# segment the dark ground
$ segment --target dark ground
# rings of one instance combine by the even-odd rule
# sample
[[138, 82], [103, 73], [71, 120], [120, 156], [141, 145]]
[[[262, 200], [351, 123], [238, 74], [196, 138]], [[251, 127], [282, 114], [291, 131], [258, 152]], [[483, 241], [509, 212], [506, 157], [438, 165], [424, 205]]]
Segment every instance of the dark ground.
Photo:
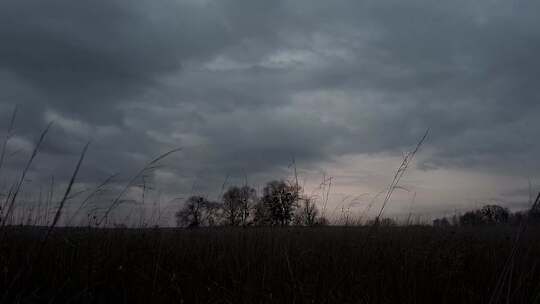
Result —
[[[399, 227], [378, 229], [331, 227], [309, 228], [254, 228], [242, 229], [222, 228], [187, 230], [165, 229], [92, 229], [84, 228], [56, 229], [48, 241], [41, 247], [42, 230], [35, 228], [7, 227], [0, 245], [0, 295], [3, 303], [304, 303], [489, 303], [491, 298], [496, 303], [540, 303], [540, 231], [538, 227], [528, 229], [520, 241], [506, 276], [500, 276], [511, 252], [517, 228], [507, 227], [460, 228], [437, 229], [430, 227]], [[495, 289], [500, 278], [504, 278], [502, 288]]]

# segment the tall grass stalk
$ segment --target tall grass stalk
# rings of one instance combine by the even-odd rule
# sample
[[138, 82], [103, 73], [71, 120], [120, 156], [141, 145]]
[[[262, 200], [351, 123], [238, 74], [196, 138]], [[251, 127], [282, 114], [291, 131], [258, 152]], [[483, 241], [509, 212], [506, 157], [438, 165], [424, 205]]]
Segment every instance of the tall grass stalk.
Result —
[[116, 198], [114, 199], [101, 218], [97, 223], [99, 227], [108, 217], [111, 212], [122, 202], [121, 199], [130, 188], [136, 183], [139, 178], [149, 171], [153, 170], [158, 162], [169, 156], [174, 153], [181, 151], [181, 148], [177, 148], [169, 151], [160, 155], [152, 160], [148, 163], [139, 171], [132, 178], [120, 192]]
[[[504, 290], [505, 284], [508, 284], [507, 289], [507, 303], [510, 303], [511, 282], [512, 278], [516, 255], [518, 254], [519, 247], [522, 237], [526, 230], [528, 225], [531, 219], [527, 218], [521, 221], [517, 232], [516, 233], [510, 253], [506, 261], [496, 282], [496, 284], [488, 304], [498, 303], [501, 297]], [[540, 192], [539, 192], [534, 202], [530, 208], [529, 213], [530, 214], [535, 211], [538, 207], [540, 203]]]
[[2, 143], [2, 147], [0, 153], [0, 173], [1, 173], [5, 159], [6, 152], [7, 150], [7, 146], [9, 141], [13, 135], [14, 126], [17, 113], [17, 108], [16, 105], [11, 116], [10, 122], [8, 126], [6, 135]]
[[10, 215], [13, 210], [16, 200], [21, 190], [25, 180], [27, 174], [33, 162], [37, 155], [44, 140], [52, 125], [51, 121], [42, 132], [32, 152], [32, 153], [23, 170], [21, 176], [19, 180], [15, 185], [8, 203], [6, 212], [5, 213], [0, 220], [2, 221], [1, 226], [3, 230], [6, 225]]
[[429, 133], [429, 129], [428, 129], [418, 143], [413, 151], [406, 154], [403, 160], [395, 174], [386, 194], [385, 198], [381, 207], [375, 219], [375, 224], [379, 224], [378, 223], [391, 197], [394, 192], [400, 186], [398, 186], [401, 179], [405, 173], [410, 163], [421, 147], [426, 139]]
[[81, 203], [76, 211], [75, 211], [67, 222], [66, 224], [68, 227], [77, 216], [80, 212], [82, 210], [87, 206], [88, 202], [101, 192], [104, 188], [107, 185], [113, 181], [113, 180], [117, 175], [118, 174], [113, 174], [108, 177], [100, 184], [88, 195], [85, 197]]
[[68, 199], [75, 181], [79, 171], [82, 163], [84, 159], [90, 143], [87, 143], [84, 147], [80, 155], [80, 157], [78, 161], [74, 171], [69, 182], [63, 197], [56, 212], [52, 223], [49, 228], [49, 232], [48, 233], [56, 226], [60, 218], [63, 209], [65, 204]]

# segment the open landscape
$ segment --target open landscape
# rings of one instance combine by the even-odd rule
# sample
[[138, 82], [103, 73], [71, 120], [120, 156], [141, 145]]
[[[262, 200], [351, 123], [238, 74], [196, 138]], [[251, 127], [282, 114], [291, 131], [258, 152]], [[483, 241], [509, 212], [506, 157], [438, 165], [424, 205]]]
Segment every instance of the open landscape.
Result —
[[[399, 225], [395, 219], [380, 217], [409, 164], [420, 148], [427, 133], [412, 152], [408, 153], [398, 168], [377, 216], [371, 219], [348, 218], [344, 221], [331, 221], [318, 209], [315, 198], [306, 194], [295, 179], [268, 182], [260, 196], [251, 186], [230, 186], [222, 193], [219, 201], [211, 201], [204, 196], [195, 195], [187, 198], [175, 215], [177, 228], [165, 228], [143, 221], [141, 227], [107, 222], [114, 209], [125, 203], [122, 197], [141, 177], [174, 151], [168, 152], [149, 162], [110, 202], [110, 206], [87, 213], [87, 225], [58, 227], [61, 217], [70, 218], [63, 208], [73, 197], [71, 192], [83, 163], [88, 146], [84, 147], [64, 194], [57, 203], [51, 194], [32, 208], [21, 206], [17, 199], [28, 169], [38, 155], [47, 133], [45, 128], [21, 174], [21, 179], [11, 187], [1, 207], [0, 252], [2, 303], [170, 303], [495, 303], [535, 303], [540, 301], [540, 224], [539, 193], [529, 210], [514, 212], [497, 205], [490, 205], [448, 218], [439, 218], [430, 223], [415, 223], [409, 218]], [[102, 183], [96, 189], [83, 191], [88, 197], [78, 200], [80, 205], [73, 216], [106, 184]]]
[[0, 304], [25, 303], [409, 303], [540, 304], [540, 43], [540, 0], [123, 0], [0, 0]]

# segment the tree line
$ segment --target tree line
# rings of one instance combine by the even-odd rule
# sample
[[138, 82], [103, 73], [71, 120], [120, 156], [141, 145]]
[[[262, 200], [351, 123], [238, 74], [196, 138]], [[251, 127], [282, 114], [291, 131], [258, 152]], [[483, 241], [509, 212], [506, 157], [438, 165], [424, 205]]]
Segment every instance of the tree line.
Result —
[[177, 226], [186, 227], [219, 226], [287, 226], [292, 224], [300, 226], [311, 226], [327, 224], [327, 220], [321, 215], [313, 199], [304, 195], [300, 186], [296, 183], [280, 180], [275, 180], [267, 183], [264, 187], [260, 197], [254, 188], [250, 186], [231, 186], [222, 194], [219, 201], [211, 201], [206, 196], [194, 195], [189, 197], [181, 209], [175, 214]]
[[505, 224], [514, 225], [519, 225], [524, 221], [528, 221], [531, 223], [540, 223], [540, 208], [536, 205], [528, 211], [522, 211], [512, 212], [508, 209], [497, 205], [486, 205], [478, 209], [466, 212], [460, 215], [455, 215], [451, 217], [446, 217], [438, 218], [433, 221], [433, 225], [436, 227], [457, 226], [472, 226], [495, 225], [501, 225]]
[[[303, 194], [302, 188], [297, 183], [281, 180], [274, 180], [267, 183], [259, 196], [255, 188], [247, 185], [241, 186], [230, 186], [220, 197], [218, 201], [213, 201], [204, 196], [198, 195], [190, 196], [180, 210], [175, 214], [177, 226], [182, 227], [235, 226], [287, 226], [291, 225], [305, 226], [328, 225], [328, 220], [319, 211], [313, 199]], [[486, 205], [478, 209], [469, 211], [462, 214], [456, 214], [450, 217], [444, 217], [433, 220], [433, 226], [438, 227], [461, 226], [504, 225], [518, 225], [526, 221], [540, 224], [540, 194], [532, 208], [526, 211], [512, 212], [508, 209], [498, 205]], [[393, 219], [383, 218], [369, 221], [364, 225], [395, 226], [398, 225]]]

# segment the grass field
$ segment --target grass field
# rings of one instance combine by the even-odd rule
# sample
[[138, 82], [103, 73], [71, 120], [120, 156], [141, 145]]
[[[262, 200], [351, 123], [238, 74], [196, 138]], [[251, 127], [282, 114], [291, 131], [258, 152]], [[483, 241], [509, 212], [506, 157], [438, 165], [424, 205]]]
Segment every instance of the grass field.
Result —
[[[6, 227], [0, 249], [0, 287], [3, 303], [257, 303], [538, 303], [540, 294], [540, 230], [532, 226], [522, 235], [513, 259], [508, 263], [517, 228], [507, 227], [455, 228], [441, 229], [425, 226], [404, 227], [380, 227], [375, 230], [363, 227], [259, 228], [143, 229], [56, 228], [46, 243], [41, 241], [46, 229], [18, 227]], [[506, 264], [511, 266], [504, 276], [502, 270]]]
[[[318, 218], [315, 203], [300, 190], [295, 167], [294, 182], [272, 181], [266, 185], [260, 197], [250, 187], [230, 188], [221, 196], [222, 202], [213, 202], [201, 196], [190, 196], [176, 216], [184, 226], [197, 228], [110, 228], [106, 221], [115, 208], [122, 204], [124, 195], [163, 159], [178, 150], [172, 150], [151, 160], [122, 187], [97, 219], [94, 213], [88, 227], [60, 227], [62, 216], [67, 217], [65, 205], [74, 195], [72, 191], [88, 147], [84, 146], [63, 194], [53, 199], [53, 183], [45, 201], [40, 193], [36, 211], [25, 207], [19, 200], [30, 168], [48, 131], [48, 126], [42, 133], [19, 177], [7, 191], [0, 210], [0, 304], [7, 303], [490, 303], [540, 303], [540, 230], [538, 218], [539, 194], [528, 212], [512, 214], [500, 206], [487, 206], [459, 217], [458, 226], [439, 220], [439, 225], [411, 225], [397, 226], [382, 216], [385, 208], [414, 155], [426, 137], [427, 132], [413, 151], [405, 156], [388, 189], [375, 219], [371, 221], [357, 221], [358, 226], [343, 227], [339, 221], [330, 223], [324, 217]], [[88, 192], [80, 204], [79, 210], [109, 183], [108, 179], [94, 190]], [[330, 185], [321, 192], [325, 207]]]

